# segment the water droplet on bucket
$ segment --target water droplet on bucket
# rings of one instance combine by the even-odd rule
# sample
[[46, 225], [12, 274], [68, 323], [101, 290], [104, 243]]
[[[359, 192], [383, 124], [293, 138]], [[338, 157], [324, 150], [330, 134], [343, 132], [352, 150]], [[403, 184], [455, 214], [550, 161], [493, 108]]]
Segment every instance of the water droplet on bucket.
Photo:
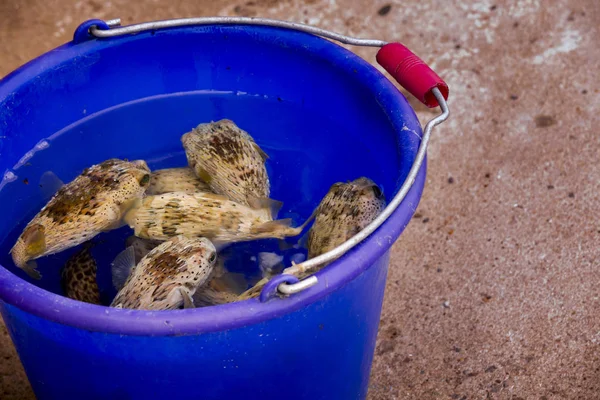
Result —
[[36, 151], [47, 149], [50, 145], [48, 141], [46, 140], [40, 140], [42, 141], [38, 142], [34, 148]]
[[9, 170], [5, 171], [2, 181], [0, 183], [0, 190], [7, 184], [13, 182], [18, 178], [17, 175], [15, 175], [13, 171]]
[[8, 170], [4, 173], [3, 181], [11, 182], [17, 179], [17, 177], [12, 171]]
[[13, 168], [15, 170], [20, 168], [30, 161], [30, 159], [34, 156], [36, 152], [47, 149], [50, 145], [48, 141], [44, 139], [43, 139], [36, 144], [33, 149], [29, 151], [22, 157], [21, 158]]

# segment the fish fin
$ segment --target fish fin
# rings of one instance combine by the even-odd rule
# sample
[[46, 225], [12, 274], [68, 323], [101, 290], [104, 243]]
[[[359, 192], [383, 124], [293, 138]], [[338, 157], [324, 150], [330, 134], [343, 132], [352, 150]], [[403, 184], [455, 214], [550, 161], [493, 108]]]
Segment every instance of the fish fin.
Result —
[[25, 244], [26, 252], [31, 258], [35, 258], [42, 255], [46, 251], [45, 232], [45, 227], [40, 224], [34, 224], [27, 227], [24, 231], [21, 237]]
[[316, 216], [319, 209], [318, 207], [314, 209], [312, 213], [307, 219], [301, 226], [297, 228], [300, 232], [304, 230]]
[[212, 178], [210, 174], [203, 168], [199, 166], [196, 166], [195, 171], [198, 178], [205, 183], [209, 185], [212, 180]]
[[112, 282], [115, 289], [121, 290], [125, 284], [135, 265], [135, 252], [133, 246], [129, 246], [115, 257], [115, 258], [111, 265]]
[[227, 273], [222, 276], [214, 280], [216, 281], [211, 285], [214, 289], [221, 291], [231, 292], [239, 295], [247, 289], [248, 285], [247, 281], [243, 273]]
[[46, 171], [41, 175], [39, 182], [39, 186], [41, 190], [43, 198], [48, 199], [54, 196], [65, 184], [54, 172], [50, 171]]
[[269, 157], [267, 153], [263, 150], [262, 149], [258, 144], [254, 142], [253, 145], [256, 150], [259, 154], [263, 160], [263, 162], [269, 159]]
[[181, 288], [179, 288], [180, 293], [183, 299], [183, 308], [186, 309], [195, 308], [193, 300], [189, 293]]
[[219, 256], [213, 268], [213, 272], [212, 273], [213, 277], [217, 278], [221, 277], [227, 273], [227, 270], [225, 266], [225, 261], [223, 257]]
[[296, 248], [302, 247], [307, 248], [308, 243], [309, 231], [307, 231], [300, 237], [297, 243]]
[[37, 264], [34, 260], [30, 260], [22, 267], [23, 271], [27, 273], [31, 278], [37, 280], [41, 280], [42, 276], [40, 272], [35, 268], [37, 268]]
[[257, 210], [262, 209], [268, 210], [272, 220], [276, 219], [279, 212], [283, 205], [283, 202], [275, 200], [268, 198], [248, 197], [248, 203], [250, 207]]
[[252, 233], [264, 233], [273, 232], [284, 229], [290, 229], [292, 222], [291, 218], [286, 219], [277, 220], [273, 221], [270, 221], [263, 223], [258, 226], [252, 228]]

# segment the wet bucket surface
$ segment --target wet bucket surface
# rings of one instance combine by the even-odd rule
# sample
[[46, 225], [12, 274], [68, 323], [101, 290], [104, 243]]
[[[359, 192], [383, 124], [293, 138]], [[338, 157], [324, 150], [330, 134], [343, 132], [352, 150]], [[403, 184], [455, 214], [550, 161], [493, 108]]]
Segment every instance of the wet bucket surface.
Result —
[[[39, 260], [43, 289], [30, 285], [25, 274], [14, 266], [8, 252], [30, 219], [48, 200], [38, 183], [43, 173], [50, 170], [67, 182], [90, 165], [111, 158], [146, 159], [152, 169], [186, 165], [179, 137], [201, 122], [229, 118], [251, 134], [271, 157], [268, 164], [273, 197], [285, 203], [279, 217], [304, 221], [333, 183], [367, 176], [380, 185], [389, 201], [407, 176], [419, 145], [421, 130], [412, 108], [390, 81], [358, 56], [326, 40], [303, 33], [274, 28], [242, 26], [209, 26], [173, 29], [66, 45], [29, 63], [0, 82], [0, 171], [4, 172], [0, 195], [4, 217], [0, 222], [0, 292], [2, 313], [37, 397], [41, 399], [144, 399], [182, 396], [206, 399], [284, 397], [295, 399], [348, 399], [365, 397], [381, 309], [390, 247], [410, 220], [423, 190], [425, 167], [403, 203], [385, 223], [363, 243], [318, 273], [318, 285], [285, 299], [276, 298], [264, 303], [254, 300], [201, 309], [161, 312], [117, 310], [78, 302], [59, 296], [59, 268], [72, 251]], [[97, 254], [100, 272], [121, 248], [118, 243], [131, 232], [126, 229], [119, 235], [107, 235], [107, 250]], [[110, 276], [100, 274], [99, 280], [110, 281]]]

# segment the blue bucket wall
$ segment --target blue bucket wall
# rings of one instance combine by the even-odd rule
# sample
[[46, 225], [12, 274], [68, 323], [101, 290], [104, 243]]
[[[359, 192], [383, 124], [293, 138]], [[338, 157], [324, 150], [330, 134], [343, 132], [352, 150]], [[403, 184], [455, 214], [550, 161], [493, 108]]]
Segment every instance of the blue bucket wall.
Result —
[[[382, 186], [389, 201], [407, 175], [420, 142], [420, 125], [405, 99], [384, 76], [353, 54], [325, 40], [301, 33], [265, 27], [212, 26], [175, 29], [66, 45], [31, 62], [0, 82], [0, 171], [6, 171], [0, 189], [0, 202], [5, 216], [0, 222], [0, 265], [0, 290], [2, 313], [37, 396], [41, 399], [92, 398], [138, 399], [177, 397], [210, 399], [242, 397], [250, 399], [285, 393], [292, 399], [340, 399], [365, 398], [383, 296], [389, 248], [408, 223], [423, 190], [425, 167], [399, 210], [367, 241], [319, 273], [319, 284], [301, 294], [264, 303], [253, 301], [203, 309], [156, 313], [108, 309], [71, 301], [26, 284], [27, 276], [13, 266], [8, 252], [23, 227], [47, 199], [38, 184], [43, 172], [52, 171], [67, 182], [88, 166], [112, 157], [147, 159], [152, 169], [186, 164], [179, 137], [199, 123], [227, 117], [251, 133], [270, 156], [268, 167], [272, 182], [272, 197], [285, 203], [280, 215], [300, 222], [308, 216], [332, 183], [367, 176]], [[39, 261], [44, 278], [39, 285], [51, 292], [59, 293], [58, 271], [68, 252]], [[106, 252], [102, 265], [121, 249], [115, 247]]]
[[26, 363], [26, 371], [39, 399], [90, 399], [133, 400], [185, 398], [206, 400], [279, 398], [288, 393], [285, 397], [295, 399], [360, 399], [365, 397], [384, 290], [388, 258], [384, 256], [379, 262], [347, 286], [299, 311], [249, 327], [199, 335], [164, 337], [124, 336], [86, 331], [53, 323], [10, 306], [3, 313], [22, 358], [37, 361]]

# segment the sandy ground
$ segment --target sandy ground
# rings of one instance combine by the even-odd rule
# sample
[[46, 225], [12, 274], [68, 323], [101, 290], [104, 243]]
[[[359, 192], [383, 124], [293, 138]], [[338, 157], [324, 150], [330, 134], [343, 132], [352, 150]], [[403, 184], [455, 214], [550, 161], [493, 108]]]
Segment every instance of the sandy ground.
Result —
[[[369, 394], [369, 399], [600, 399], [600, 315], [599, 309], [600, 263], [600, 135], [591, 129], [598, 126], [600, 99], [598, 77], [600, 58], [600, 2], [593, 0], [444, 1], [429, 1], [305, 0], [150, 1], [108, 0], [0, 0], [0, 77], [26, 61], [70, 39], [78, 23], [89, 18], [122, 18], [124, 24], [164, 18], [209, 15], [265, 16], [309, 23], [352, 35], [402, 41], [433, 66], [450, 85], [452, 118], [435, 133], [429, 152], [428, 180], [422, 203], [411, 225], [394, 246]], [[0, 330], [0, 399], [30, 399], [34, 397], [3, 325]], [[411, 100], [423, 122], [434, 114]], [[359, 49], [358, 54], [374, 62], [373, 50]]]

